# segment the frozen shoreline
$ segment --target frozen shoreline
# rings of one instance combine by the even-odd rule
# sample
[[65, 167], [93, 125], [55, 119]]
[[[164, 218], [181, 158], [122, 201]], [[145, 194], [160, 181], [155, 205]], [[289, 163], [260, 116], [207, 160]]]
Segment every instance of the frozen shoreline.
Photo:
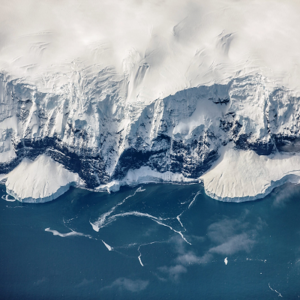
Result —
[[251, 201], [259, 200], [264, 198], [271, 193], [274, 189], [287, 183], [299, 184], [300, 182], [300, 176], [291, 175], [290, 177], [285, 177], [280, 180], [275, 182], [271, 182], [271, 185], [266, 189], [264, 193], [258, 194], [254, 196], [248, 196], [232, 198], [233, 197], [224, 197], [222, 198], [215, 194], [205, 189], [205, 193], [210, 197], [215, 200], [223, 202], [239, 203]]
[[33, 203], [44, 203], [56, 199], [68, 190], [70, 186], [80, 184], [80, 179], [78, 175], [67, 170], [60, 164], [56, 162], [46, 155], [40, 155], [33, 161], [26, 158], [12, 171], [4, 177], [3, 175], [1, 178], [6, 180], [5, 184], [7, 193], [20, 202]]
[[[144, 167], [134, 170], [129, 170], [125, 178], [119, 181], [116, 180], [106, 184], [101, 185], [91, 191], [100, 192], [118, 192], [121, 186], [136, 186], [140, 184], [158, 183], [190, 184], [203, 182], [205, 191], [208, 196], [216, 200], [226, 202], [241, 202], [257, 200], [263, 198], [270, 193], [275, 188], [288, 182], [296, 184], [300, 183], [300, 155], [296, 154], [290, 155], [277, 153], [271, 156], [260, 156], [252, 151], [241, 151], [236, 150], [231, 147], [225, 147], [220, 157], [215, 163], [212, 168], [199, 178], [193, 179], [186, 178], [181, 174], [168, 172], [162, 173], [152, 170], [148, 167]], [[83, 184], [78, 175], [67, 170], [60, 164], [52, 160], [49, 156], [41, 155], [34, 161], [25, 158], [20, 165], [7, 175], [0, 175], [0, 180], [6, 179], [6, 192], [20, 202], [33, 203], [42, 203], [54, 200], [66, 192], [72, 186], [85, 189]]]
[[204, 183], [205, 193], [212, 198], [226, 202], [240, 202], [256, 200], [263, 198], [270, 193], [275, 188], [288, 182], [297, 184], [300, 183], [300, 154], [283, 154], [277, 153], [270, 156], [259, 156], [253, 151], [249, 151], [236, 150], [227, 146], [223, 151], [219, 159], [209, 171], [200, 177]]
[[119, 190], [121, 186], [135, 186], [140, 184], [155, 183], [175, 183], [179, 184], [194, 183], [199, 183], [199, 178], [194, 179], [186, 178], [181, 174], [177, 173], [166, 172], [162, 173], [155, 171], [148, 167], [142, 167], [135, 170], [129, 170], [125, 178], [119, 181], [114, 180], [107, 184], [101, 185], [94, 190], [98, 191], [115, 192]]
[[[51, 201], [57, 198], [69, 190], [71, 186], [79, 188], [86, 189], [83, 184], [78, 175], [67, 170], [60, 164], [56, 162], [46, 155], [41, 155], [33, 161], [25, 158], [18, 167], [8, 174], [0, 174], [0, 181], [5, 182], [6, 192], [20, 202], [29, 203], [43, 203]], [[186, 178], [181, 174], [175, 174], [170, 172], [160, 173], [152, 170], [148, 167], [141, 167], [140, 169], [134, 170], [130, 170], [124, 179], [120, 181], [113, 181], [107, 184], [102, 185], [91, 191], [98, 192], [118, 192], [121, 186], [135, 186], [140, 184], [155, 183], [174, 183], [181, 184], [198, 183], [200, 179], [190, 179]]]

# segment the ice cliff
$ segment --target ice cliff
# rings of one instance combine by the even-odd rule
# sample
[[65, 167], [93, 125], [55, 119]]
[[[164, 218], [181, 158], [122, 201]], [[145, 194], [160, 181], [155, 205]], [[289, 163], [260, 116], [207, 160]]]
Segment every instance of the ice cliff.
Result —
[[[44, 6], [33, 1], [45, 19], [24, 20], [30, 12], [15, 10], [18, 0], [7, 6], [3, 17], [7, 27], [1, 31], [4, 44], [0, 48], [0, 175], [6, 182], [7, 191], [21, 201], [41, 202], [50, 200], [61, 194], [71, 185], [97, 190], [117, 190], [121, 184], [135, 184], [139, 182], [166, 181], [187, 182], [203, 180], [207, 193], [218, 200], [239, 201], [254, 199], [269, 192], [274, 186], [287, 180], [295, 182], [300, 170], [298, 154], [300, 150], [300, 86], [299, 81], [300, 71], [295, 63], [300, 62], [299, 42], [296, 38], [299, 28], [297, 13], [300, 6], [291, 1], [284, 3], [275, 0], [272, 8], [257, 2], [251, 4], [227, 0], [222, 4], [215, 0], [208, 4], [203, 1], [193, 1], [158, 4], [153, 2], [139, 6], [130, 1], [125, 1], [129, 6], [120, 5], [110, 21], [99, 18], [104, 8], [111, 13], [113, 8], [108, 4], [96, 4], [88, 0], [85, 9], [77, 10], [66, 3], [52, 5], [57, 10], [52, 19], [45, 14], [50, 2]], [[7, 26], [11, 16], [19, 16], [22, 26]], [[62, 22], [67, 10], [69, 15], [65, 16], [71, 23]], [[146, 20], [140, 25], [140, 13]], [[262, 12], [263, 8], [269, 12], [266, 17]], [[136, 11], [135, 19], [130, 15]], [[252, 184], [244, 184], [249, 179]]]
[[14, 197], [16, 199], [23, 202], [30, 202], [34, 203], [50, 201], [58, 197], [68, 190], [70, 185], [75, 185], [80, 183], [79, 176], [66, 170], [62, 165], [54, 161], [49, 156], [41, 155], [36, 158], [34, 162], [26, 158], [24, 158], [20, 164], [7, 176], [6, 187], [7, 193]]

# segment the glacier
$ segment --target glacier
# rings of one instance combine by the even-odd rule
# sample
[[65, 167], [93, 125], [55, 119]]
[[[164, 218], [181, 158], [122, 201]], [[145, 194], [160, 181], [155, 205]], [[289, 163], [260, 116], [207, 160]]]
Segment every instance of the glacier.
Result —
[[[31, 18], [25, 2], [14, 0], [0, 12], [0, 134], [0, 181], [6, 185], [7, 192], [18, 200], [26, 202], [43, 202], [53, 200], [73, 186], [98, 191], [117, 191], [121, 186], [152, 182], [203, 183], [206, 193], [217, 200], [239, 202], [261, 198], [275, 187], [288, 181], [298, 183], [300, 164], [299, 154], [300, 150], [300, 98], [299, 39], [295, 39], [300, 29], [298, 18], [300, 6], [292, 1], [273, 1], [272, 7], [266, 3], [233, 1], [166, 1], [161, 3], [153, 1], [139, 5], [133, 1], [102, 3], [87, 0], [83, 8], [81, 1], [60, 3], [41, 3], [33, 0], [40, 18]], [[11, 22], [16, 18], [20, 21], [17, 25]]]
[[29, 160], [28, 158], [24, 158], [18, 166], [6, 176], [6, 190], [9, 195], [22, 202], [33, 203], [48, 202], [58, 197], [68, 190], [71, 185], [75, 186], [80, 184], [80, 179], [78, 175], [67, 170], [60, 164], [51, 159], [51, 157], [43, 154], [39, 156], [33, 161]]
[[224, 149], [219, 159], [211, 169], [200, 178], [204, 181], [205, 191], [210, 197], [218, 200], [230, 202], [241, 202], [259, 199], [264, 197], [272, 191], [276, 187], [288, 182], [296, 184], [300, 184], [300, 155], [295, 153], [294, 155], [288, 155], [284, 153], [277, 153], [267, 156], [260, 156], [253, 151], [238, 151], [232, 148], [228, 147]]

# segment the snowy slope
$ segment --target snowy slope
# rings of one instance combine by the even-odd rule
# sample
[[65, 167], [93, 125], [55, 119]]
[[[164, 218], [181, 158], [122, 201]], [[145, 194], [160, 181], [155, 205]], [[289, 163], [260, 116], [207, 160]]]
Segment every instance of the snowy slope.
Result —
[[[197, 181], [218, 159], [226, 145], [238, 151], [253, 151], [259, 158], [284, 152], [287, 157], [300, 151], [300, 82], [299, 21], [300, 5], [295, 1], [236, 1], [232, 0], [194, 1], [104, 1], [80, 0], [59, 2], [30, 0], [13, 0], [0, 5], [0, 175], [15, 172], [29, 159], [35, 163], [41, 157], [50, 157], [59, 167], [79, 177], [71, 180], [65, 173], [61, 186], [80, 180], [82, 186], [95, 190], [116, 190], [119, 185], [161, 180], [184, 182]], [[49, 199], [43, 191], [30, 195], [16, 189], [24, 184], [22, 176], [12, 181], [6, 181], [7, 189], [19, 198]], [[213, 187], [209, 193], [217, 198], [229, 198], [232, 194], [218, 194]], [[285, 174], [278, 171], [277, 181]], [[240, 183], [234, 195], [239, 195]], [[36, 18], [32, 18], [33, 6]], [[266, 176], [267, 181], [276, 180]], [[258, 185], [257, 194], [262, 189]]]
[[269, 157], [257, 155], [254, 151], [249, 150], [247, 151], [230, 149], [226, 149], [214, 167], [201, 177], [204, 183], [206, 193], [213, 198], [224, 201], [235, 202], [239, 202], [252, 200], [262, 198], [272, 191], [272, 189], [286, 182], [300, 183], [300, 154], [292, 155], [280, 154], [278, 153]]
[[6, 187], [7, 193], [14, 197], [20, 201], [34, 203], [50, 201], [58, 197], [68, 190], [71, 185], [79, 184], [79, 176], [66, 170], [58, 163], [54, 161], [49, 157], [45, 155], [41, 155], [34, 161], [24, 158], [22, 162], [12, 171], [7, 176]]

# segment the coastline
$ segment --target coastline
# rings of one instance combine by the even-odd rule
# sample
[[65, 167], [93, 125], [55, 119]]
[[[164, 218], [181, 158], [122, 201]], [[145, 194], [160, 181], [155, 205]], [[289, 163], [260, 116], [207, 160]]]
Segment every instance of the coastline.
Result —
[[245, 151], [237, 150], [231, 147], [225, 147], [222, 152], [219, 159], [215, 163], [205, 174], [198, 178], [185, 178], [182, 174], [178, 173], [167, 172], [161, 173], [144, 166], [134, 170], [130, 169], [125, 177], [121, 180], [113, 180], [109, 183], [100, 185], [94, 189], [90, 189], [85, 186], [79, 175], [66, 170], [64, 166], [52, 160], [49, 156], [41, 155], [34, 161], [24, 159], [18, 167], [8, 174], [0, 174], [1, 183], [5, 183], [7, 193], [20, 202], [29, 203], [42, 203], [52, 201], [68, 191], [71, 186], [96, 192], [105, 192], [109, 193], [119, 191], [122, 186], [128, 186], [133, 187], [141, 184], [156, 183], [189, 184], [193, 184], [202, 183], [206, 194], [213, 199], [224, 202], [235, 202], [235, 203], [258, 200], [268, 195], [275, 188], [289, 182], [295, 184], [300, 184], [300, 155], [296, 154], [291, 155], [276, 153], [270, 156], [260, 156], [252, 151]]

